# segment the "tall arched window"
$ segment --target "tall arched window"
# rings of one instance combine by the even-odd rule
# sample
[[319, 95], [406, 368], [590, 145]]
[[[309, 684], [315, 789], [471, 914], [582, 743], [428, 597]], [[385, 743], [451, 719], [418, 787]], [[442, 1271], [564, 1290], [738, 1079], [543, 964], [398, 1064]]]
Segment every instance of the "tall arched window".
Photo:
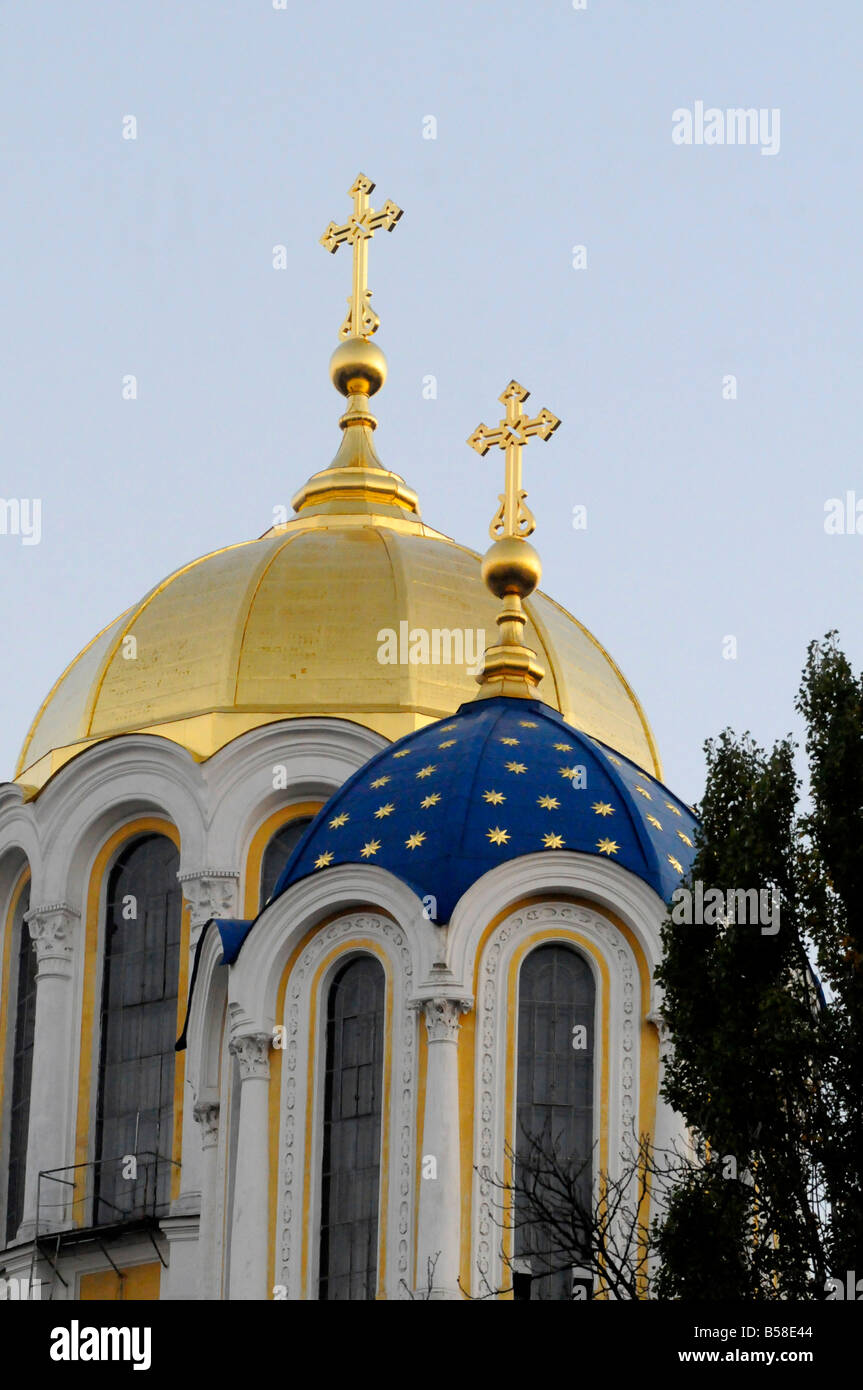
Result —
[[23, 1217], [26, 1160], [35, 1023], [37, 959], [24, 917], [30, 906], [30, 886], [28, 882], [20, 893], [11, 918], [13, 959], [15, 972], [15, 1022], [13, 1042], [11, 1099], [9, 1114], [9, 1152], [6, 1221], [6, 1240], [14, 1238]]
[[262, 859], [260, 889], [260, 907], [263, 908], [273, 893], [278, 879], [290, 855], [310, 822], [311, 817], [303, 817], [288, 821], [275, 832], [267, 844]]
[[[541, 1301], [572, 1298], [572, 1262], [559, 1235], [538, 1218], [543, 1203], [567, 1221], [569, 1214], [560, 1188], [572, 1180], [578, 1206], [590, 1212], [592, 1188], [594, 1024], [595, 984], [588, 961], [566, 945], [551, 943], [535, 948], [522, 962], [519, 980], [517, 1102], [516, 1111], [516, 1270], [523, 1271], [515, 1281], [517, 1296]], [[533, 1185], [534, 1197], [525, 1193]]]
[[182, 899], [176, 876], [179, 865], [178, 851], [168, 838], [153, 833], [136, 839], [122, 851], [108, 878], [101, 1019], [101, 1050], [96, 1135], [97, 1174], [94, 1224], [103, 1225], [140, 1216], [166, 1214], [170, 1194], [174, 1073]]
[[371, 956], [359, 956], [343, 967], [333, 980], [328, 997], [323, 1141], [319, 1295], [322, 1300], [372, 1300], [376, 1294], [383, 1069], [385, 977], [381, 964]]

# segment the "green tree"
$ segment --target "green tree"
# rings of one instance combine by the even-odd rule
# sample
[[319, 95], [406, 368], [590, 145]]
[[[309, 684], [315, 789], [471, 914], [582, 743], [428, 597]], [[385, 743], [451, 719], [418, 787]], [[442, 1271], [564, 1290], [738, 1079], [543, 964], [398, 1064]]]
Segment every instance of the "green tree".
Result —
[[[706, 1299], [823, 1298], [826, 1277], [863, 1268], [863, 685], [831, 635], [809, 647], [796, 707], [805, 720], [810, 801], [804, 813], [798, 809], [799, 784], [794, 772], [794, 743], [786, 738], [768, 752], [727, 730], [706, 745], [707, 777], [696, 856], [687, 886], [779, 891], [781, 906], [778, 932], [725, 919], [704, 925], [678, 925], [670, 915], [663, 929], [664, 958], [659, 974], [673, 1047], [663, 1093], [687, 1121], [698, 1162], [672, 1190], [655, 1240], [663, 1263], [655, 1288], [659, 1297]], [[809, 964], [808, 942], [828, 994], [822, 995]]]
[[812, 979], [803, 944], [795, 833], [798, 787], [790, 738], [765, 753], [747, 734], [738, 739], [728, 730], [706, 744], [707, 777], [696, 856], [689, 878], [689, 889], [753, 890], [779, 898], [779, 924], [724, 919], [683, 926], [669, 917], [663, 929], [664, 958], [659, 974], [673, 1049], [664, 1084], [664, 1096], [687, 1121], [700, 1162], [672, 1192], [657, 1240], [662, 1266], [657, 1283], [658, 1297], [751, 1300], [774, 1297], [805, 1297], [824, 1275], [823, 1235], [819, 1218], [820, 1175], [813, 1151], [818, 1094], [815, 1082], [819, 1029]]
[[811, 810], [801, 817], [801, 901], [807, 935], [813, 943], [817, 966], [831, 999], [821, 1016], [822, 1042], [819, 1076], [823, 1115], [819, 1150], [826, 1176], [831, 1212], [828, 1248], [831, 1274], [841, 1277], [850, 1269], [863, 1273], [863, 675], [856, 678], [832, 631], [822, 642], [810, 644], [796, 706], [806, 721], [806, 746], [810, 775]]

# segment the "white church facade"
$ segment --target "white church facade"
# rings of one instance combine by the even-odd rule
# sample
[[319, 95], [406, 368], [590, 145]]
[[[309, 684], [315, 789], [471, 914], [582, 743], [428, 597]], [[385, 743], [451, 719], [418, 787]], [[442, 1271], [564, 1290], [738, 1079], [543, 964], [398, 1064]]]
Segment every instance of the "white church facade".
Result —
[[[550, 1123], [584, 1162], [592, 1184], [617, 1173], [638, 1136], [670, 1145], [680, 1127], [660, 1097], [663, 1040], [655, 976], [667, 899], [694, 855], [694, 815], [666, 786], [648, 720], [617, 666], [590, 633], [537, 587], [540, 572], [520, 478], [522, 446], [558, 425], [547, 410], [530, 419], [518, 382], [503, 391], [504, 421], [471, 437], [473, 448], [505, 452], [508, 477], [485, 560], [422, 521], [414, 491], [375, 455], [370, 400], [386, 378], [363, 286], [355, 277], [355, 298], [330, 372], [345, 401], [338, 455], [297, 492], [294, 517], [259, 537], [183, 566], [103, 631], [67, 669], [36, 715], [12, 781], [0, 785], [0, 1203], [0, 1270], [9, 1287], [56, 1299], [297, 1300], [510, 1297], [514, 1262], [531, 1265], [500, 1221], [500, 1191], [525, 1123]], [[481, 673], [452, 662], [380, 662], [380, 633], [406, 623], [411, 634], [484, 630], [490, 637]], [[393, 203], [374, 214], [362, 175], [353, 188], [353, 218], [324, 236], [354, 246], [401, 216]], [[537, 1276], [530, 1297], [568, 1297], [564, 1284]]]

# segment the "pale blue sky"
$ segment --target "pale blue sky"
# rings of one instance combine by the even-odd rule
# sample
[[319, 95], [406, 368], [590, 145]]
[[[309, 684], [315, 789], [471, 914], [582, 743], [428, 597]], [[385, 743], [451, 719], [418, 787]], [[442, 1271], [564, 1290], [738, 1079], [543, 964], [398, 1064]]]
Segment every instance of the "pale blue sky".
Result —
[[[796, 725], [792, 704], [807, 641], [836, 625], [856, 666], [863, 661], [860, 603], [863, 536], [825, 536], [824, 501], [863, 487], [860, 453], [861, 299], [860, 292], [861, 8], [851, 0], [825, 7], [794, 0], [670, 0], [506, 3], [296, 4], [277, 12], [269, 0], [146, 0], [37, 5], [6, 3], [0, 10], [0, 146], [4, 216], [0, 334], [0, 497], [41, 497], [43, 538], [37, 547], [0, 535], [4, 646], [0, 687], [0, 775], [8, 776], [32, 715], [59, 672], [96, 631], [178, 565], [221, 545], [260, 534], [307, 476], [332, 458], [340, 409], [326, 372], [349, 287], [348, 257], [331, 258], [316, 244], [329, 219], [345, 217], [348, 188], [360, 168], [406, 211], [394, 235], [374, 241], [371, 280], [391, 377], [378, 402], [380, 455], [418, 489], [427, 521], [482, 551], [499, 484], [499, 453], [480, 460], [463, 442], [478, 422], [497, 419], [497, 395], [514, 375], [564, 421], [551, 443], [527, 451], [527, 480], [548, 591], [587, 624], [612, 653], [641, 697], [658, 739], [669, 784], [688, 801], [702, 792], [702, 739], [729, 723], [768, 742]], [[770, 159], [751, 147], [681, 147], [671, 143], [672, 111], [696, 103], [781, 109], [781, 151]], [[121, 400], [123, 374], [138, 376], [139, 400]], [[272, 246], [288, 246], [290, 270], [272, 270]], [[587, 504], [588, 530], [572, 530], [572, 507]], [[588, 246], [588, 269], [571, 268], [572, 245]], [[722, 400], [722, 377], [737, 375], [738, 400]], [[438, 400], [422, 399], [423, 375], [438, 377]], [[138, 141], [122, 140], [124, 115], [137, 116]], [[738, 660], [722, 659], [725, 635], [738, 637]], [[438, 139], [422, 139], [423, 116], [437, 117]]]

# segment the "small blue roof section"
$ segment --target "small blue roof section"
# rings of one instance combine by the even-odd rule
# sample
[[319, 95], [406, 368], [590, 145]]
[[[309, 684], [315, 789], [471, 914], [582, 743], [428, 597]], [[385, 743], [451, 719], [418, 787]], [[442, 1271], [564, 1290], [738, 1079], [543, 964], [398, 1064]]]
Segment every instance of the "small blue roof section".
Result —
[[507, 696], [466, 702], [452, 717], [408, 735], [372, 758], [327, 802], [296, 846], [280, 876], [271, 901], [299, 880], [339, 865], [368, 863], [383, 867], [409, 885], [419, 897], [434, 896], [438, 923], [447, 923], [457, 902], [474, 882], [501, 863], [539, 852], [580, 851], [617, 863], [647, 882], [666, 903], [694, 858], [696, 818], [690, 808], [646, 772], [605, 745], [568, 725], [558, 712], [541, 702]]

